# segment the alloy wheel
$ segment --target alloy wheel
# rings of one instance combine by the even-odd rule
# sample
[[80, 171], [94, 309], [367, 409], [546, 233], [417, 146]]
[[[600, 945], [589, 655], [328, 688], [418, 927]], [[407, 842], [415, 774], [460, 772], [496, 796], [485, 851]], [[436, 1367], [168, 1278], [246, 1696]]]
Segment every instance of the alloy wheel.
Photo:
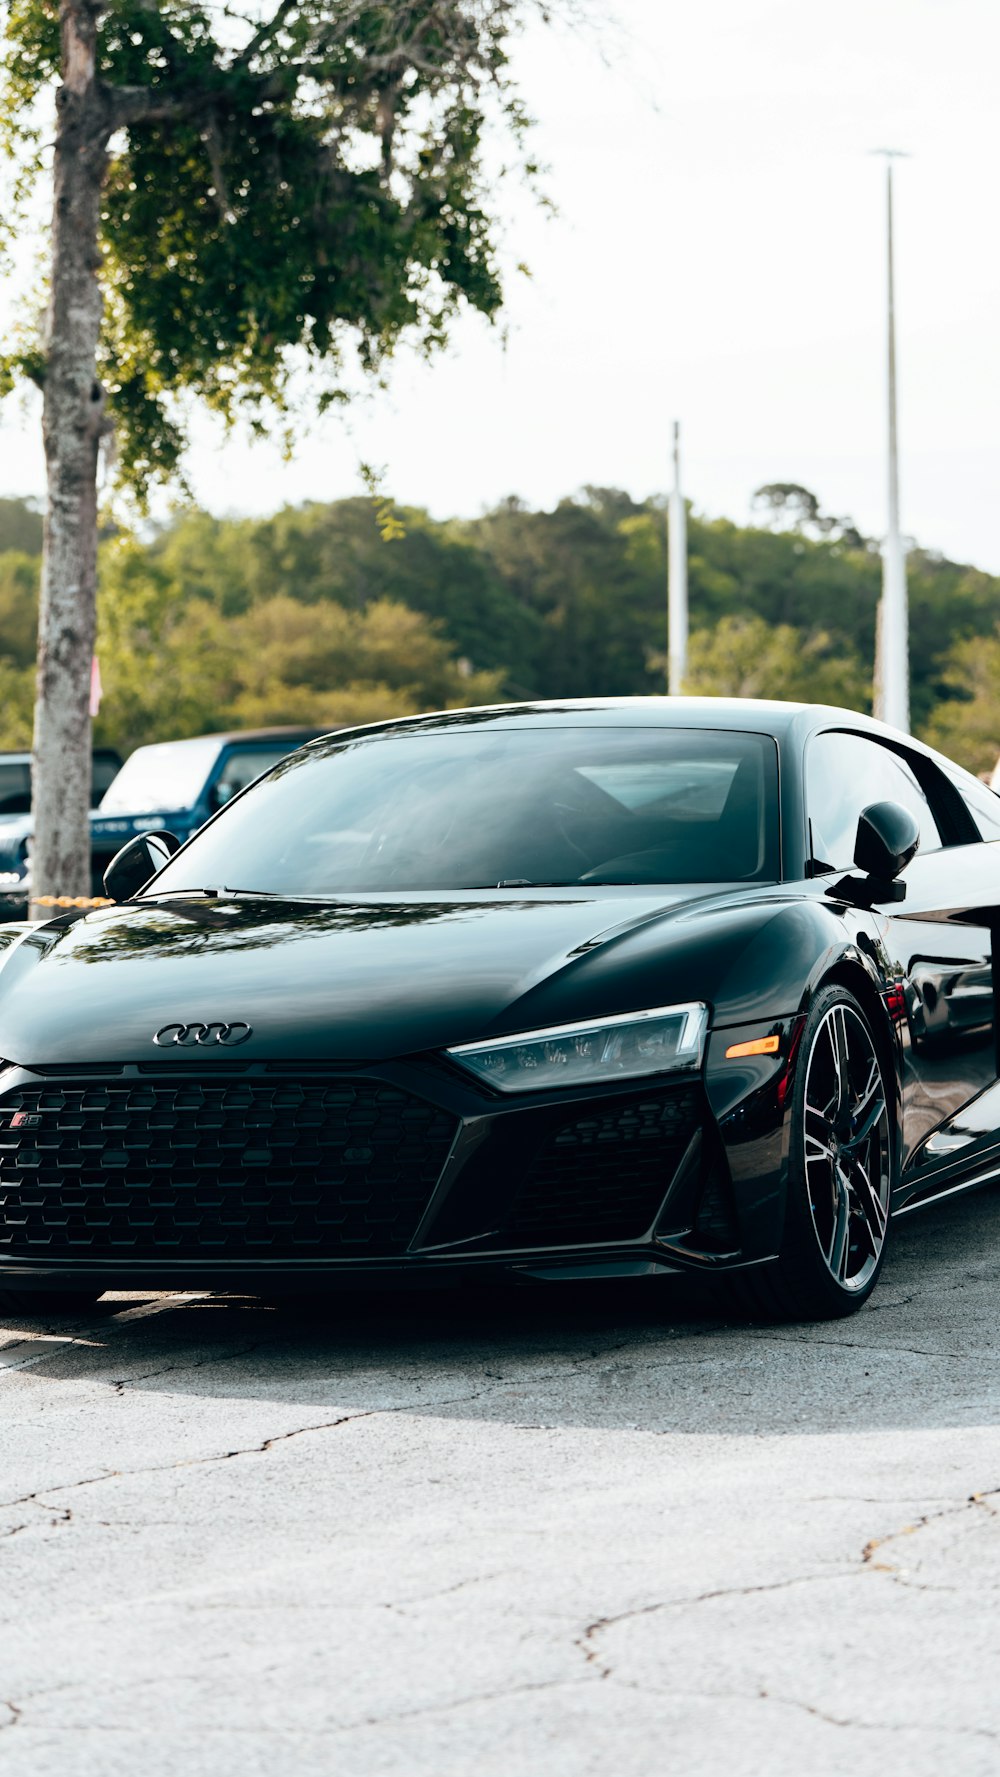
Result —
[[839, 1287], [852, 1293], [863, 1289], [878, 1266], [888, 1224], [891, 1183], [891, 1139], [888, 1101], [881, 1067], [871, 1034], [863, 1018], [847, 1003], [837, 1003], [830, 1008], [815, 1031], [806, 1066], [804, 1102], [804, 1163], [812, 1225], [827, 1269]]

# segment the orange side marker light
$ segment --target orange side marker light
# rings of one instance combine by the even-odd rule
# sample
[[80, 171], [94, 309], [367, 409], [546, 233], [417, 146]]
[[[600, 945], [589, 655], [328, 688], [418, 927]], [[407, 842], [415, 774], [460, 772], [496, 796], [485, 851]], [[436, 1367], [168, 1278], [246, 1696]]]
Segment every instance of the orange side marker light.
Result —
[[729, 1046], [725, 1052], [725, 1059], [742, 1058], [757, 1055], [764, 1055], [775, 1054], [780, 1050], [781, 1036], [776, 1034]]

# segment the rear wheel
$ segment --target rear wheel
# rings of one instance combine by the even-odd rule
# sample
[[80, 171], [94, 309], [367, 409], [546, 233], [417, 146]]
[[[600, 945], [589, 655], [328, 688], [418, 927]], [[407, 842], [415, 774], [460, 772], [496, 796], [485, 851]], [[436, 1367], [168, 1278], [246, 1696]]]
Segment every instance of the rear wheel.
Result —
[[98, 1300], [104, 1292], [97, 1290], [23, 1290], [4, 1288], [0, 1290], [0, 1314], [12, 1314], [18, 1317], [84, 1312]]
[[895, 1161], [895, 1147], [887, 1069], [864, 1011], [849, 991], [834, 985], [819, 993], [804, 1028], [793, 1099], [785, 1227], [780, 1257], [774, 1264], [741, 1278], [736, 1286], [745, 1305], [774, 1318], [820, 1319], [848, 1315], [862, 1306], [875, 1286], [886, 1252]]

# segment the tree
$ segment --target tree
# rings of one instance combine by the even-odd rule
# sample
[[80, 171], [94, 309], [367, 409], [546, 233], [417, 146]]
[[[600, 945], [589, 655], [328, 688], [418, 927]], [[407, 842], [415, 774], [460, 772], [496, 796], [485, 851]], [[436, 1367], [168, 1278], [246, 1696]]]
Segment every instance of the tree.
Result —
[[101, 740], [127, 752], [142, 742], [231, 727], [282, 724], [329, 727], [376, 721], [433, 708], [499, 701], [500, 675], [468, 673], [437, 626], [419, 612], [387, 599], [379, 599], [356, 611], [329, 599], [316, 606], [281, 593], [259, 599], [235, 616], [201, 592], [184, 594], [170, 578], [144, 573], [144, 550], [121, 540], [113, 546], [103, 572], [100, 647], [109, 685], [96, 730]]
[[176, 468], [184, 445], [181, 396], [200, 396], [229, 420], [241, 412], [259, 432], [293, 403], [296, 365], [314, 367], [321, 407], [349, 396], [344, 350], [353, 339], [363, 373], [375, 372], [405, 334], [430, 351], [444, 343], [450, 318], [462, 302], [492, 318], [501, 304], [501, 289], [483, 146], [491, 115], [521, 138], [525, 121], [507, 72], [508, 43], [518, 15], [517, 0], [277, 0], [251, 20], [210, 0], [7, 0], [3, 106], [8, 148], [19, 154], [19, 191], [38, 173], [37, 126], [40, 97], [54, 88], [56, 112], [49, 304], [43, 337], [7, 356], [6, 384], [20, 371], [41, 383], [48, 486], [35, 717], [35, 892], [83, 892], [88, 870], [89, 676], [95, 629], [98, 457], [113, 429], [121, 475], [138, 492]]
[[806, 634], [788, 625], [772, 626], [759, 617], [723, 617], [714, 629], [698, 631], [691, 639], [685, 691], [695, 694], [768, 698], [822, 702], [863, 710], [869, 707], [870, 689], [856, 655], [841, 649], [822, 630]]
[[941, 689], [944, 693], [925, 728], [923, 738], [975, 773], [991, 773], [1000, 758], [1000, 632], [956, 642], [943, 663]]
[[804, 535], [813, 534], [818, 537], [836, 537], [856, 548], [874, 547], [857, 529], [852, 520], [823, 513], [818, 498], [811, 491], [797, 483], [772, 483], [759, 487], [753, 495], [752, 508], [763, 516], [764, 522], [777, 528], [789, 528]]
[[15, 551], [32, 556], [41, 554], [43, 535], [43, 518], [34, 501], [14, 498], [0, 498], [0, 552]]
[[161, 538], [161, 559], [191, 582], [211, 577], [217, 586], [226, 580], [226, 609], [245, 609], [258, 598], [284, 593], [315, 605], [330, 598], [353, 609], [363, 609], [376, 599], [389, 598], [442, 621], [458, 653], [470, 660], [475, 668], [505, 666], [513, 682], [522, 681], [529, 657], [538, 649], [540, 621], [504, 588], [486, 552], [461, 534], [461, 527], [432, 522], [422, 510], [394, 506], [403, 531], [387, 548], [378, 528], [370, 499], [360, 497], [327, 504], [314, 503], [284, 508], [268, 519], [220, 524], [197, 512], [186, 515]]

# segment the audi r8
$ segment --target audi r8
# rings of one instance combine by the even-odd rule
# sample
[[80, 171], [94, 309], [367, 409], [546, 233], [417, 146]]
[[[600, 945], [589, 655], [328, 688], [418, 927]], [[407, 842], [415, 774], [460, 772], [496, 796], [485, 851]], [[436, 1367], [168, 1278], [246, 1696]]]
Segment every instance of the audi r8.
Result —
[[1000, 1176], [993, 930], [1000, 919], [1000, 799], [954, 764], [908, 737], [843, 709], [764, 702], [654, 698], [495, 707], [410, 718], [320, 738], [282, 759], [182, 845], [166, 830], [135, 835], [109, 866], [105, 888], [116, 904], [0, 932], [0, 1277], [6, 1307], [80, 1304], [109, 1288], [339, 1289], [350, 1283], [725, 1273], [748, 1308], [775, 1316], [833, 1316], [858, 1308], [874, 1289], [898, 1215]]

